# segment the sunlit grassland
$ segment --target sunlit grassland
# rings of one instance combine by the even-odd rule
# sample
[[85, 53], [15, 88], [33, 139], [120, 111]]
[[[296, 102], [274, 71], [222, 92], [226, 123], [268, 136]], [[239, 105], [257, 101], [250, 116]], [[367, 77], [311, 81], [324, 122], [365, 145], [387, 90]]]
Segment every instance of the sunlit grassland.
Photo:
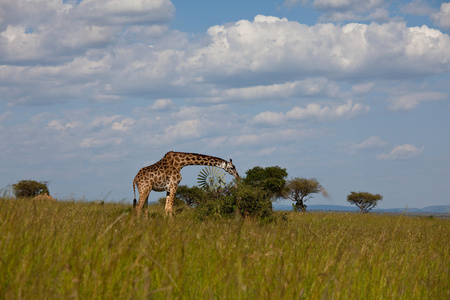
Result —
[[102, 204], [77, 201], [39, 202], [24, 199], [20, 200], [0, 199], [0, 299], [146, 299], [150, 298], [163, 299], [181, 298], [186, 299], [381, 299], [450, 299], [449, 261], [450, 243], [450, 220], [437, 218], [347, 213], [279, 213], [274, 222], [263, 224], [257, 221], [237, 218], [231, 220], [215, 219], [200, 221], [189, 211], [180, 212], [171, 222], [163, 216], [163, 210], [157, 206], [150, 206], [150, 217], [138, 219], [133, 215], [130, 205], [111, 203]]

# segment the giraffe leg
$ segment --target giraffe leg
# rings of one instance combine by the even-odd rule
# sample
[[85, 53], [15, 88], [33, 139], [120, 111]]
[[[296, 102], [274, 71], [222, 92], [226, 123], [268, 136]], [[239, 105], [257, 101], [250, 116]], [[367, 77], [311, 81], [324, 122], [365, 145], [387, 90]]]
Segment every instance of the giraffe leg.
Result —
[[170, 197], [170, 193], [168, 190], [166, 193], [166, 200], [165, 205], [166, 217], [168, 213], [167, 213], [169, 205]]
[[150, 191], [151, 191], [151, 189], [147, 189], [145, 190], [139, 191], [139, 199], [136, 208], [136, 212], [137, 216], [140, 216], [141, 213], [143, 208], [144, 208], [145, 204], [147, 204]]
[[150, 218], [149, 217], [148, 204], [148, 200], [149, 196], [148, 194], [144, 202], [144, 206], [145, 210], [144, 214], [146, 219]]
[[173, 208], [174, 200], [177, 188], [177, 186], [174, 186], [169, 189], [171, 190], [167, 192], [165, 209], [166, 213], [166, 216], [172, 217], [173, 215]]

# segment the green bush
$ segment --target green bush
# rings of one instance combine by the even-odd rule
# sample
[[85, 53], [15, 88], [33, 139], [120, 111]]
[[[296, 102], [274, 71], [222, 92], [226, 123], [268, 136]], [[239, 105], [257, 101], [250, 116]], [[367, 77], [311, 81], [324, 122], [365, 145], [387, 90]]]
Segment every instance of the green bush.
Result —
[[[206, 197], [207, 193], [204, 189], [197, 187], [198, 186], [189, 187], [185, 185], [179, 185], [174, 200], [174, 207], [181, 210], [187, 207], [193, 208], [198, 206], [198, 203], [202, 202], [202, 199]], [[166, 203], [166, 197], [162, 197], [158, 199], [158, 203], [164, 207]]]
[[176, 200], [177, 198], [185, 202], [186, 205], [190, 207], [195, 207], [205, 196], [207, 192], [203, 189], [197, 186], [189, 187], [185, 185], [182, 185], [178, 187], [176, 194]]
[[205, 196], [198, 203], [196, 211], [198, 216], [202, 219], [208, 217], [232, 218], [237, 214], [245, 218], [249, 217], [259, 219], [264, 219], [271, 216], [273, 211], [272, 208], [271, 195], [262, 189], [241, 182], [237, 183], [231, 183], [224, 189], [213, 192], [205, 192]]
[[32, 180], [22, 180], [13, 185], [14, 193], [17, 198], [19, 198], [34, 197], [41, 194], [49, 194], [49, 191], [47, 186], [48, 182], [46, 181], [42, 181], [40, 182]]
[[[232, 218], [239, 215], [245, 218], [267, 219], [272, 213], [272, 197], [273, 193], [262, 188], [254, 186], [241, 182], [232, 182], [225, 187], [211, 191], [200, 188], [196, 186], [192, 187], [183, 186], [179, 186], [175, 197], [174, 204], [178, 211], [182, 211], [186, 206], [194, 208], [192, 211], [199, 219], [203, 220], [206, 218]], [[157, 201], [164, 206], [166, 201], [165, 196]]]
[[257, 218], [262, 219], [269, 217], [272, 213], [272, 206], [271, 195], [261, 188], [251, 186], [244, 184], [240, 184], [234, 192], [235, 193], [234, 197], [236, 200], [237, 208], [242, 217], [253, 217]]
[[197, 216], [201, 219], [208, 217], [230, 218], [235, 215], [236, 207], [236, 203], [235, 199], [231, 196], [229, 192], [225, 190], [219, 190], [213, 191], [205, 192], [204, 196], [198, 199], [196, 205], [196, 212]]

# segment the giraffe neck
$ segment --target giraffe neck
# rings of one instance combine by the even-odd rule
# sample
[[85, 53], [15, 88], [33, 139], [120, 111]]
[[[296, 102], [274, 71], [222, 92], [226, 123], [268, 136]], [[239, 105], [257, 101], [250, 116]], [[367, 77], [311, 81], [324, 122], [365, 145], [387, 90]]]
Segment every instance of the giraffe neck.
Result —
[[180, 168], [180, 169], [186, 166], [191, 165], [201, 165], [214, 166], [222, 168], [226, 168], [225, 167], [227, 163], [228, 162], [220, 158], [201, 154], [193, 153], [173, 152], [174, 157], [175, 155], [175, 160], [178, 164]]

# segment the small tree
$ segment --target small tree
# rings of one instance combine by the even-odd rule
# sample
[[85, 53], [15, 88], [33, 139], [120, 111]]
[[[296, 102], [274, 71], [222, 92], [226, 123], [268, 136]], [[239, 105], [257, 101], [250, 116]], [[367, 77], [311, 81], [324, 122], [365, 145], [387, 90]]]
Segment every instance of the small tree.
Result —
[[185, 202], [187, 206], [191, 207], [199, 203], [205, 197], [206, 193], [203, 189], [197, 186], [189, 187], [185, 185], [183, 185], [178, 187], [176, 194], [176, 198], [177, 198], [184, 201]]
[[381, 201], [384, 197], [379, 194], [374, 194], [376, 195], [366, 192], [354, 192], [352, 191], [347, 197], [347, 201], [355, 205], [360, 208], [362, 214], [363, 213], [368, 213], [372, 208], [376, 207], [378, 201]]
[[13, 185], [14, 193], [17, 198], [26, 197], [34, 197], [40, 194], [49, 194], [49, 191], [47, 186], [48, 182], [46, 181], [42, 181], [40, 182], [32, 180], [22, 180]]
[[272, 199], [280, 197], [283, 193], [283, 190], [286, 183], [285, 179], [288, 175], [286, 169], [275, 166], [263, 168], [258, 166], [251, 169], [246, 172], [246, 176], [243, 180], [243, 183], [247, 185], [260, 188], [265, 191], [268, 197]]
[[293, 207], [295, 211], [300, 211], [305, 212], [307, 207], [305, 202], [313, 197], [312, 193], [313, 194], [321, 193], [326, 195], [326, 191], [315, 178], [308, 179], [304, 178], [295, 178], [288, 181], [286, 185], [286, 190], [283, 196], [288, 199], [294, 201]]

